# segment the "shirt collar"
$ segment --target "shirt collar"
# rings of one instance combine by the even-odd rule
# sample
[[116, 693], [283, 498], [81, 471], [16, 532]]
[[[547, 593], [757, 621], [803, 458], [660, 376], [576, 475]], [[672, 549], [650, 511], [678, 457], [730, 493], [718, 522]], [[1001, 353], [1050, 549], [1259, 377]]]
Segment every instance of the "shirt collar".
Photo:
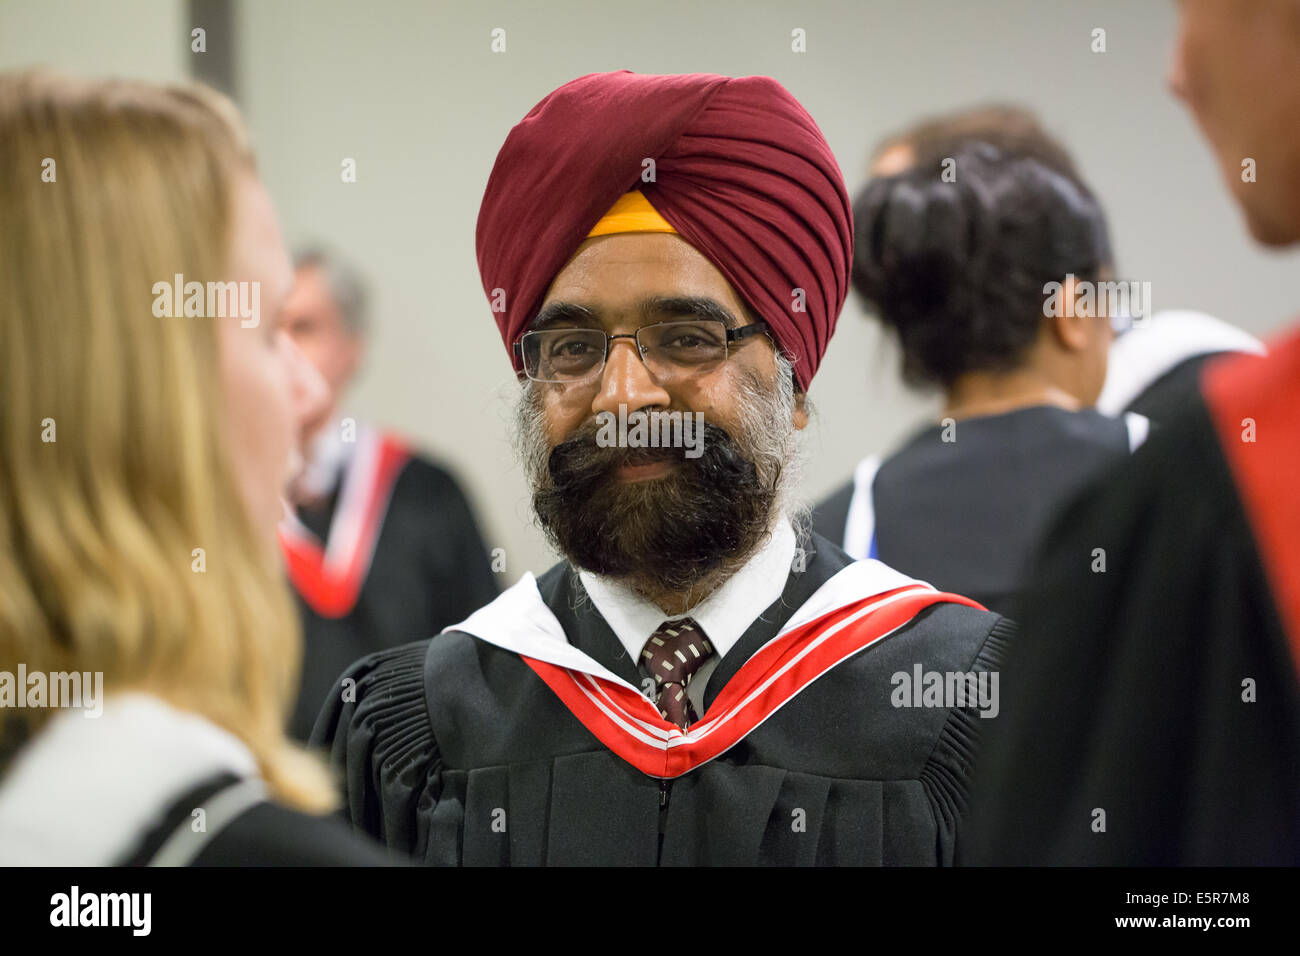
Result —
[[[763, 611], [781, 596], [790, 573], [796, 552], [795, 534], [788, 519], [783, 516], [766, 541], [745, 564], [717, 589], [692, 609], [674, 617], [690, 617], [701, 627], [721, 658], [725, 655]], [[634, 661], [639, 660], [645, 643], [656, 629], [669, 618], [661, 609], [619, 582], [581, 570], [579, 577], [594, 605]]]
[[307, 451], [307, 459], [298, 480], [299, 488], [309, 497], [323, 497], [333, 491], [338, 484], [342, 471], [351, 458], [356, 447], [356, 442], [343, 442], [342, 437], [342, 418], [336, 418], [326, 425], [310, 440]]

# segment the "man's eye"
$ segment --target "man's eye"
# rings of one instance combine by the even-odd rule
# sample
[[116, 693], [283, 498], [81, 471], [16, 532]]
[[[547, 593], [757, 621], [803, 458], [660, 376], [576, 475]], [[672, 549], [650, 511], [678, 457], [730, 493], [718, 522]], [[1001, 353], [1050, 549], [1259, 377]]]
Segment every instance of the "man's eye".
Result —
[[719, 348], [720, 344], [713, 336], [696, 332], [683, 332], [671, 336], [662, 342], [659, 347], [668, 350], [679, 352], [708, 350], [712, 351]]
[[590, 343], [578, 340], [570, 340], [557, 343], [552, 347], [551, 354], [556, 357], [578, 357], [587, 354], [590, 350]]

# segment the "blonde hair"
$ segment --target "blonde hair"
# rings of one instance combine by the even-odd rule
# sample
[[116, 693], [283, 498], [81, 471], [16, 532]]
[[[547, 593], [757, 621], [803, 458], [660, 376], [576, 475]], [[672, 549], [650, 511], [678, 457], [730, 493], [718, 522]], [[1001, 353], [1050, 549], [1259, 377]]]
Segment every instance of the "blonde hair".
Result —
[[[249, 516], [222, 444], [217, 329], [211, 320], [153, 317], [153, 285], [176, 275], [223, 279], [228, 273], [239, 177], [256, 172], [248, 140], [233, 104], [212, 90], [124, 81], [85, 82], [38, 70], [0, 76], [0, 374], [6, 393], [0, 408], [0, 662], [25, 662], [29, 671], [101, 671], [106, 692], [141, 690], [209, 719], [239, 737], [253, 752], [274, 796], [290, 806], [321, 813], [334, 803], [333, 788], [322, 762], [288, 740], [283, 727], [296, 690], [301, 650], [300, 625], [274, 549]], [[45, 710], [0, 711], [0, 722], [22, 713], [27, 734], [41, 726]], [[203, 548], [205, 571], [195, 571], [197, 548]]]

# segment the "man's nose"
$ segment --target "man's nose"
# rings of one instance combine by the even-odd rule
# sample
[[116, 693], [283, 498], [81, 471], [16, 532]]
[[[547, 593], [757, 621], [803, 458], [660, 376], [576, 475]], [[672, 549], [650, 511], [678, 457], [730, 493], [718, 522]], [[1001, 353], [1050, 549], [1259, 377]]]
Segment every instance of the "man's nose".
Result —
[[300, 431], [324, 414], [330, 402], [330, 393], [328, 385], [319, 371], [303, 353], [292, 337], [285, 333], [282, 342], [290, 374], [295, 417]]
[[641, 359], [635, 340], [619, 338], [610, 342], [608, 356], [601, 375], [599, 391], [593, 400], [592, 409], [594, 413], [608, 412], [617, 415], [620, 404], [629, 412], [646, 407], [668, 407], [672, 398], [653, 378]]

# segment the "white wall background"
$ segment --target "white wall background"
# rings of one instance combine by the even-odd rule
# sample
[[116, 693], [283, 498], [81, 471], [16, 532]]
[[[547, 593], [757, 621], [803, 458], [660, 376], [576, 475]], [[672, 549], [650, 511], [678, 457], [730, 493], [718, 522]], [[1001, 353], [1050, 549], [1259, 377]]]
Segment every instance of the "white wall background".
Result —
[[177, 81], [189, 76], [189, 26], [184, 24], [185, 3], [181, 0], [0, 0], [0, 70], [42, 64], [59, 69], [90, 75], [120, 75], [160, 81]]
[[[924, 115], [992, 99], [1020, 102], [1036, 110], [1070, 148], [1108, 206], [1123, 278], [1151, 281], [1155, 308], [1199, 308], [1263, 335], [1293, 317], [1297, 299], [1287, 284], [1300, 256], [1264, 253], [1251, 244], [1190, 117], [1166, 90], [1165, 73], [1175, 26], [1175, 5], [1151, 0], [982, 0], [806, 0], [800, 3], [681, 0], [529, 3], [306, 0], [244, 0], [237, 9], [238, 80], [265, 176], [291, 241], [322, 237], [352, 255], [374, 279], [376, 329], [368, 366], [353, 396], [352, 410], [415, 437], [460, 474], [478, 509], [491, 545], [507, 548], [507, 580], [552, 560], [531, 521], [525, 484], [510, 455], [506, 429], [515, 382], [478, 280], [473, 244], [478, 205], [494, 156], [512, 124], [554, 87], [585, 72], [614, 69], [772, 75], [786, 85], [819, 121], [855, 193], [874, 141]], [[85, 72], [170, 78], [186, 67], [190, 24], [181, 2], [41, 2], [0, 0], [0, 69], [40, 59]], [[820, 411], [808, 440], [807, 496], [816, 498], [847, 477], [857, 459], [898, 439], [932, 411], [932, 404], [899, 386], [896, 357], [851, 298], [811, 394]], [[1089, 51], [1092, 28], [1106, 28], [1108, 53]], [[342, 158], [357, 159], [358, 183], [340, 182]], [[790, 33], [797, 26], [807, 32], [807, 53], [791, 53]], [[491, 53], [490, 30], [507, 30], [507, 52]]]

